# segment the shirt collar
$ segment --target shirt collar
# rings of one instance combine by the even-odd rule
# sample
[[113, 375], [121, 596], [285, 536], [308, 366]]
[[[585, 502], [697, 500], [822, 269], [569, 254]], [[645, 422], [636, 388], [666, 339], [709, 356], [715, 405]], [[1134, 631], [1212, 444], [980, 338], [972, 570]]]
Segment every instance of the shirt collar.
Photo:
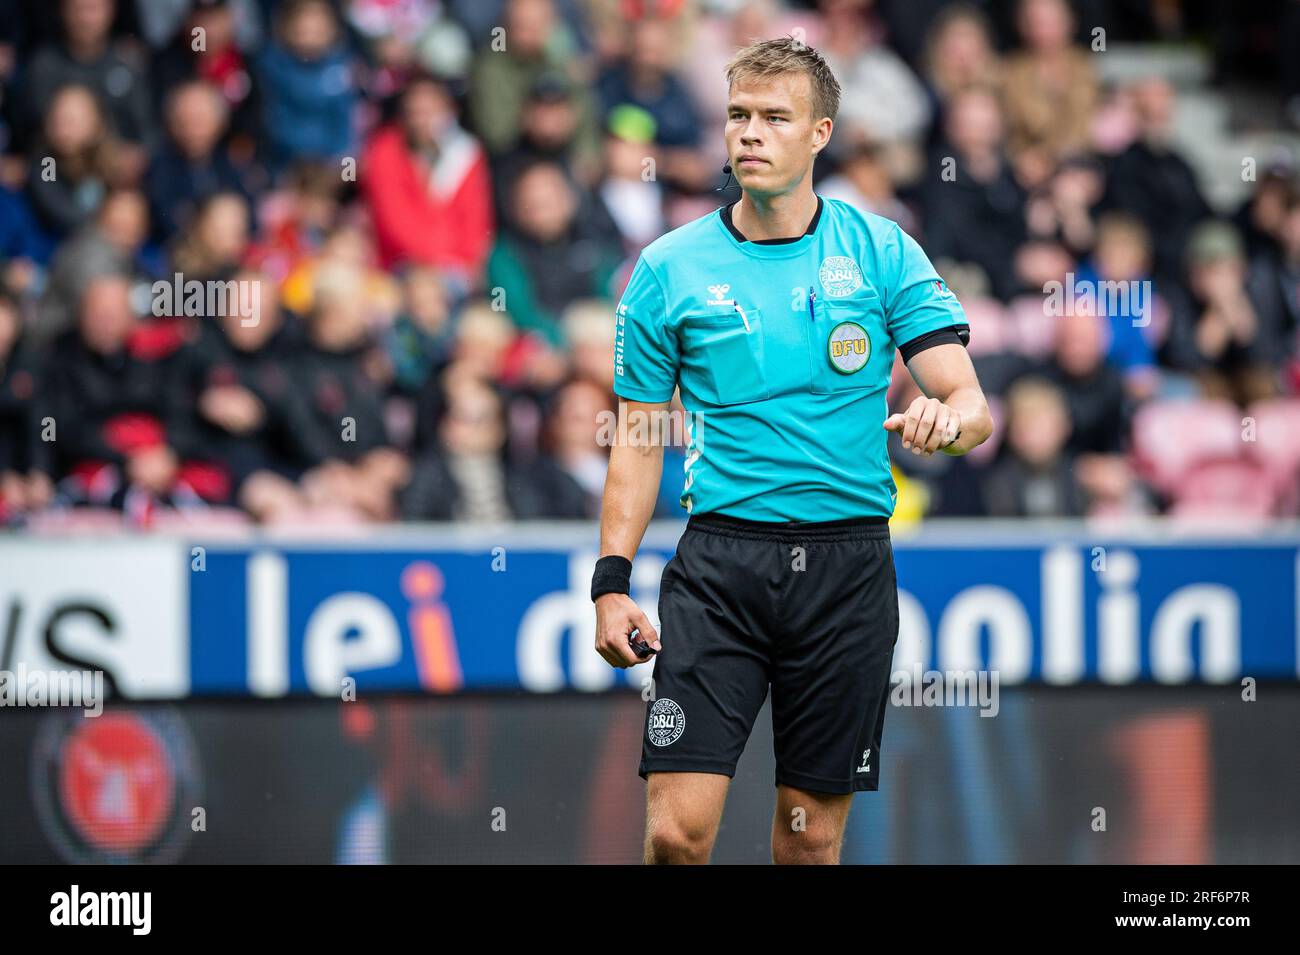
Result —
[[818, 194], [816, 210], [805, 231], [801, 236], [756, 240], [748, 240], [736, 227], [733, 220], [733, 209], [739, 200], [734, 201], [723, 208], [721, 214], [722, 221], [733, 237], [740, 243], [751, 242], [756, 245], [777, 245], [795, 242], [804, 237], [815, 233], [823, 210], [823, 198]]

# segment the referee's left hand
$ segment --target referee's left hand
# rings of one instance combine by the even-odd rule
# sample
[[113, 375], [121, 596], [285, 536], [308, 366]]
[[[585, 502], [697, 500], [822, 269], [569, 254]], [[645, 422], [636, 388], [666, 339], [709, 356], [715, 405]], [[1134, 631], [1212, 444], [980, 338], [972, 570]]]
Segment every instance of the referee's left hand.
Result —
[[918, 396], [911, 404], [905, 414], [896, 413], [889, 416], [883, 424], [884, 429], [900, 434], [905, 449], [911, 449], [914, 453], [928, 456], [952, 443], [960, 433], [960, 414], [938, 399]]

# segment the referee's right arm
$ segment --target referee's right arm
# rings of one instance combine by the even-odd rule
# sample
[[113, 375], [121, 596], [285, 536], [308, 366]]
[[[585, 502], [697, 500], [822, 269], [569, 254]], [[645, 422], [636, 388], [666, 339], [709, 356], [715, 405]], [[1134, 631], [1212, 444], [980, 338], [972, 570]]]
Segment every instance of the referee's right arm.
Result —
[[[653, 513], [661, 482], [664, 449], [662, 429], [653, 425], [664, 418], [670, 403], [620, 400], [618, 433], [611, 450], [603, 498], [601, 521], [601, 557], [622, 557], [631, 564]], [[626, 593], [606, 593], [595, 600], [597, 619], [596, 649], [607, 662], [616, 667], [628, 667], [644, 661], [629, 645], [629, 636], [633, 630], [640, 630], [639, 637], [657, 652], [661, 647], [657, 633], [647, 617]]]

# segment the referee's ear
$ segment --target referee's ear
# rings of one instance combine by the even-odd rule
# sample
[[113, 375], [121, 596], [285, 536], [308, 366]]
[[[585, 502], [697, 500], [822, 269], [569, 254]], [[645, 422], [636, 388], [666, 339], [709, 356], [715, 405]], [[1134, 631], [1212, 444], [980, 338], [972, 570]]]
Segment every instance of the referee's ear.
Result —
[[813, 151], [814, 156], [818, 154], [825, 149], [830, 140], [833, 129], [834, 121], [828, 117], [824, 117], [814, 123], [814, 135], [825, 123], [825, 133], [820, 142], [821, 143], [814, 142]]

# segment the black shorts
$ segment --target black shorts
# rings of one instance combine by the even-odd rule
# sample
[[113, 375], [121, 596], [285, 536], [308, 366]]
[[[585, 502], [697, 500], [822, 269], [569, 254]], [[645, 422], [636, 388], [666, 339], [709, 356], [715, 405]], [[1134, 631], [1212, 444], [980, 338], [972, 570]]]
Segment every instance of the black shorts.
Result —
[[834, 794], [877, 790], [892, 656], [899, 626], [897, 585], [887, 520], [880, 518], [810, 523], [757, 523], [715, 514], [693, 515], [663, 574], [659, 600], [661, 651], [657, 656], [639, 772], [707, 772], [731, 776], [771, 686], [777, 785]]

